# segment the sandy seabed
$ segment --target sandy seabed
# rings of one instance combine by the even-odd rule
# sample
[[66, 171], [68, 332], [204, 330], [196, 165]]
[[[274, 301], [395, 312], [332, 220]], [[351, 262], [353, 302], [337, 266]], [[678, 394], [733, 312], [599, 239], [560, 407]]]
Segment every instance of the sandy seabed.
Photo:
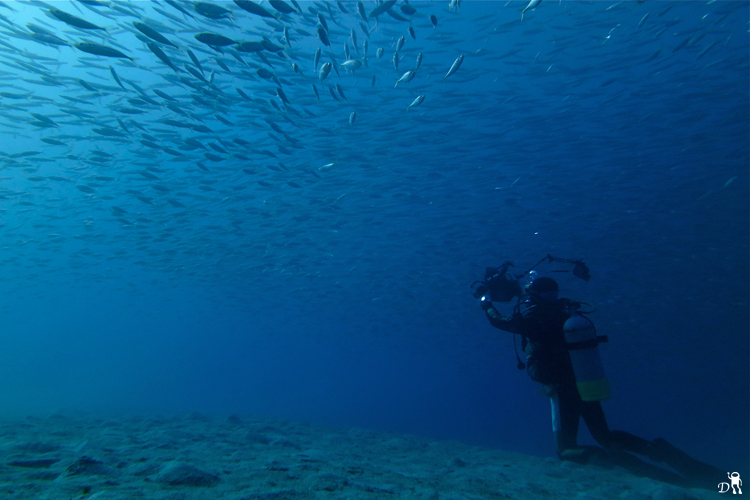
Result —
[[196, 414], [179, 416], [101, 417], [56, 414], [50, 417], [0, 421], [0, 499], [198, 500], [417, 499], [444, 500], [501, 499], [561, 499], [680, 500], [716, 498], [716, 492], [681, 488], [633, 476], [623, 470], [578, 465], [567, 462], [404, 435], [353, 428], [328, 428], [296, 422], [236, 417], [212, 418]]

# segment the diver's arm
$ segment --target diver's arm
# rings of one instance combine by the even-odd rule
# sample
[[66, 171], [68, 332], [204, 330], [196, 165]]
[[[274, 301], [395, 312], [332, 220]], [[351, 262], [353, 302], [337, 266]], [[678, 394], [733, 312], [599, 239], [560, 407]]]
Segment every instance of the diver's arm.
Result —
[[520, 333], [521, 323], [523, 316], [519, 314], [521, 313], [515, 314], [511, 317], [504, 316], [493, 307], [491, 303], [483, 304], [483, 308], [492, 326], [493, 326], [499, 329], [513, 333]]

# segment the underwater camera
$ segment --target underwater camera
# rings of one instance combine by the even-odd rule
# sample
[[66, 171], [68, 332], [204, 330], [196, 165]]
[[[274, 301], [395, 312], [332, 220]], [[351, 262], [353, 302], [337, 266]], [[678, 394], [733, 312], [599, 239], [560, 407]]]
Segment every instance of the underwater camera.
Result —
[[499, 302], [510, 302], [514, 297], [518, 297], [522, 294], [522, 290], [517, 278], [508, 273], [508, 268], [514, 264], [506, 262], [497, 268], [488, 267], [485, 272], [485, 276], [483, 280], [472, 283], [471, 288], [477, 287], [474, 290], [474, 298], [480, 298], [489, 294], [491, 300]]
[[[501, 266], [496, 268], [490, 267], [486, 268], [484, 279], [470, 284], [475, 298], [481, 298], [489, 295], [490, 301], [503, 302], [509, 302], [515, 297], [520, 297], [523, 293], [519, 280], [532, 271], [540, 264], [545, 261], [573, 264], [574, 267], [572, 271], [573, 275], [585, 281], [589, 281], [591, 277], [589, 269], [583, 261], [579, 259], [577, 260], [558, 258], [552, 256], [548, 254], [528, 270], [520, 274], [514, 276], [508, 272], [509, 267], [514, 265], [510, 262], [505, 262]], [[554, 270], [551, 272], [568, 272], [568, 270]]]

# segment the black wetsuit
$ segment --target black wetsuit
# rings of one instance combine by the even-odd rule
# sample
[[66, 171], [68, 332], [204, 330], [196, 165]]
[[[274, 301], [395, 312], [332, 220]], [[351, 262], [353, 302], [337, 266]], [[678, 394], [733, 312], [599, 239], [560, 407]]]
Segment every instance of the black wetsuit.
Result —
[[[496, 328], [522, 336], [522, 348], [527, 356], [526, 363], [528, 375], [535, 381], [544, 384], [545, 393], [551, 398], [553, 410], [553, 425], [558, 455], [561, 459], [584, 463], [601, 460], [624, 467], [639, 475], [652, 477], [669, 483], [685, 485], [687, 480], [723, 476], [723, 471], [694, 460], [662, 440], [649, 441], [626, 432], [610, 430], [600, 403], [596, 401], [583, 401], [578, 393], [575, 376], [566, 345], [563, 328], [564, 323], [570, 316], [570, 307], [574, 304], [569, 299], [541, 300], [530, 298], [525, 304], [525, 308], [510, 317], [503, 316], [492, 306], [485, 311], [490, 322]], [[580, 416], [583, 418], [593, 437], [604, 449], [596, 447], [581, 447], [576, 444]], [[626, 452], [630, 452], [646, 456], [657, 461], [663, 461], [680, 471], [680, 475], [649, 464]]]

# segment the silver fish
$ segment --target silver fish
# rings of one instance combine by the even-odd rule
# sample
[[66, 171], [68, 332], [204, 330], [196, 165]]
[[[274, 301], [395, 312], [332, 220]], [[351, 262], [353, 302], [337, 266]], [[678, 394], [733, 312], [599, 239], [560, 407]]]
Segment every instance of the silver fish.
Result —
[[393, 88], [397, 87], [398, 83], [402, 83], [400, 82], [406, 83], [410, 82], [415, 76], [415, 71], [411, 70], [405, 73], [399, 78]]
[[357, 69], [362, 66], [362, 62], [358, 60], [353, 59], [349, 59], [340, 64], [345, 68], [351, 70]]
[[425, 98], [425, 95], [419, 95], [407, 108], [407, 112], [411, 107], [415, 107], [421, 105]]
[[454, 62], [450, 68], [448, 72], [443, 78], [443, 80], [456, 73], [456, 72], [460, 67], [463, 61], [464, 55], [460, 55]]
[[319, 78], [321, 82], [325, 80], [325, 79], [330, 73], [332, 68], [332, 64], [328, 62], [325, 62], [321, 67], [319, 73]]
[[542, 0], [530, 0], [530, 1], [527, 5], [522, 11], [521, 21], [522, 19], [523, 21], [524, 13], [528, 10], [533, 9], [537, 6], [538, 6], [541, 1]]
[[358, 51], [357, 47], [358, 43], [357, 42], [357, 36], [355, 31], [352, 27], [351, 32], [351, 37], [354, 48]]

